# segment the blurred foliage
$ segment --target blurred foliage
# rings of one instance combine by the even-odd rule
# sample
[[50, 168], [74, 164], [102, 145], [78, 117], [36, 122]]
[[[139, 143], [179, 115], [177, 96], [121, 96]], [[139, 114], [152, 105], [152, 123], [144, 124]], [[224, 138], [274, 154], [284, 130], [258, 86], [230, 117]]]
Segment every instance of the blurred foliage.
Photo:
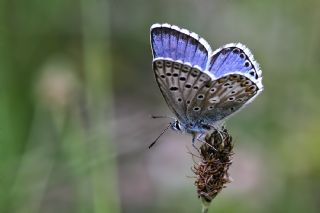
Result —
[[234, 182], [213, 201], [211, 212], [318, 212], [320, 208], [320, 136], [319, 132], [320, 110], [319, 84], [320, 72], [320, 2], [315, 0], [297, 1], [265, 1], [179, 0], [147, 1], [104, 0], [98, 1], [74, 0], [69, 1], [9, 0], [0, 0], [0, 212], [200, 212], [200, 202], [196, 197], [193, 180], [185, 177], [192, 164], [184, 146], [191, 143], [189, 137], [171, 135], [163, 137], [163, 142], [150, 151], [146, 148], [162, 126], [148, 120], [148, 113], [169, 112], [155, 83], [151, 67], [151, 54], [149, 42], [149, 27], [155, 22], [169, 22], [201, 34], [215, 48], [231, 42], [245, 43], [253, 52], [263, 71], [265, 90], [255, 102], [227, 122], [230, 133], [234, 136], [236, 145], [234, 165]]

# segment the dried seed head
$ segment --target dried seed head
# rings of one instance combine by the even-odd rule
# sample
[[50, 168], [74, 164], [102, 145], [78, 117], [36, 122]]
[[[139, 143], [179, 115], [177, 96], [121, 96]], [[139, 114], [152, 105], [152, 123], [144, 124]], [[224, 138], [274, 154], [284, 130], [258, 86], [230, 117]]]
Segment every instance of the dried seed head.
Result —
[[209, 144], [203, 144], [200, 148], [199, 153], [201, 158], [200, 162], [197, 162], [192, 169], [196, 176], [195, 185], [197, 189], [198, 197], [201, 198], [202, 202], [204, 206], [208, 206], [210, 203], [221, 190], [226, 187], [225, 185], [231, 182], [228, 171], [230, 166], [232, 162], [232, 154], [233, 156], [232, 148], [233, 150], [232, 137], [228, 133], [228, 132], [225, 128], [221, 131], [215, 131], [206, 135], [205, 141]]

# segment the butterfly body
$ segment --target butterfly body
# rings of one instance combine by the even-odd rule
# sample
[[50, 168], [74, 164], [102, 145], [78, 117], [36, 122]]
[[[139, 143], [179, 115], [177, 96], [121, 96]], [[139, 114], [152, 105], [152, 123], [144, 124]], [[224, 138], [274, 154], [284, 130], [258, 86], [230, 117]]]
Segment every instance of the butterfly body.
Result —
[[201, 121], [191, 121], [186, 123], [182, 123], [178, 120], [175, 120], [174, 124], [173, 122], [171, 127], [174, 131], [175, 130], [192, 134], [205, 133], [212, 128], [210, 125], [206, 124], [206, 122], [199, 120]]
[[213, 52], [209, 44], [202, 38], [194, 33], [171, 24], [154, 24], [151, 28], [151, 43], [153, 55], [153, 68], [156, 80], [165, 100], [171, 110], [176, 115], [177, 120], [171, 125], [172, 129], [189, 133], [194, 136], [205, 133], [213, 128], [217, 129], [224, 120], [238, 111], [252, 101], [263, 89], [261, 71], [252, 54], [245, 46], [239, 43], [235, 44], [229, 44]]

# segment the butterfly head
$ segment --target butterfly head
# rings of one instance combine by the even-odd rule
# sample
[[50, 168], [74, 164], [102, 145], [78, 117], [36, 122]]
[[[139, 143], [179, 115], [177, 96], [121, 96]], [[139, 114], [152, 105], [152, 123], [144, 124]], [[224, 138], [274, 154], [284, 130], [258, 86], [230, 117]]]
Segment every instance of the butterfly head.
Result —
[[175, 131], [183, 131], [181, 132], [185, 131], [185, 128], [184, 127], [179, 120], [175, 120], [175, 121], [171, 123], [171, 129]]

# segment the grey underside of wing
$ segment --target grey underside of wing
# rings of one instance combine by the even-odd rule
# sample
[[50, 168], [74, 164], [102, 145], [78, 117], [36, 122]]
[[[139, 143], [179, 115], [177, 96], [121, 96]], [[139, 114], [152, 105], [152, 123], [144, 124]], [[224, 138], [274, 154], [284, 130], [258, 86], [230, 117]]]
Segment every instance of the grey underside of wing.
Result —
[[213, 123], [225, 118], [243, 106], [248, 100], [254, 96], [257, 91], [257, 87], [248, 79], [242, 75], [236, 74], [226, 76], [213, 81], [211, 79], [208, 75], [198, 69], [185, 64], [165, 59], [154, 60], [153, 67], [158, 85], [169, 107], [175, 114], [179, 120], [185, 123], [190, 122], [195, 122], [202, 120], [208, 123]]
[[188, 116], [192, 119], [198, 119], [202, 120], [206, 123], [212, 124], [218, 121], [224, 120], [226, 118], [230, 115], [237, 111], [253, 97], [257, 92], [257, 86], [253, 84], [253, 82], [240, 74], [231, 74], [213, 81], [208, 82], [199, 89], [188, 107], [187, 112]]
[[[199, 73], [201, 72], [195, 68], [192, 69], [189, 65], [187, 65], [169, 60], [162, 59], [154, 60], [153, 66], [155, 74], [156, 79], [160, 89], [169, 107], [176, 115], [179, 120], [185, 123], [189, 120], [187, 116], [187, 100], [191, 94], [192, 89], [191, 87], [197, 79], [198, 78], [191, 75], [191, 71]], [[190, 88], [185, 87], [187, 83], [190, 87]]]

